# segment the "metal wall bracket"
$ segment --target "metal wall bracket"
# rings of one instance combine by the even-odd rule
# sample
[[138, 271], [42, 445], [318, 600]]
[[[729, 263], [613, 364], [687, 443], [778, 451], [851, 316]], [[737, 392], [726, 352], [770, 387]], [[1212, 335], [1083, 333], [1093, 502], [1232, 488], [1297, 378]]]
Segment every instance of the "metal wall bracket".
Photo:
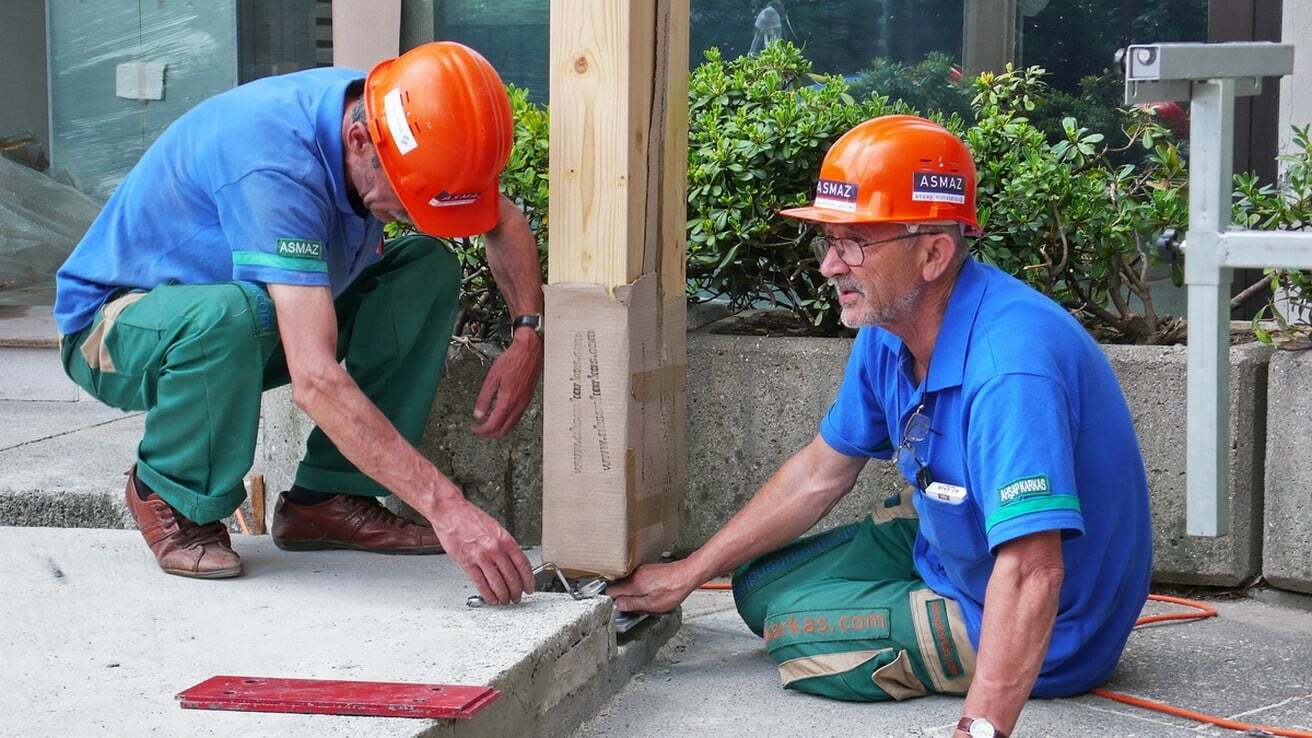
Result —
[[1188, 248], [1184, 250], [1188, 305], [1187, 434], [1187, 534], [1198, 536], [1216, 536], [1228, 534], [1230, 477], [1229, 460], [1229, 306], [1232, 269], [1238, 267], [1312, 268], [1312, 234], [1231, 229], [1235, 98], [1260, 89], [1261, 78], [1287, 75], [1293, 71], [1293, 45], [1268, 43], [1229, 43], [1225, 44], [1166, 44], [1131, 46], [1125, 54], [1127, 104], [1171, 99], [1191, 101]]

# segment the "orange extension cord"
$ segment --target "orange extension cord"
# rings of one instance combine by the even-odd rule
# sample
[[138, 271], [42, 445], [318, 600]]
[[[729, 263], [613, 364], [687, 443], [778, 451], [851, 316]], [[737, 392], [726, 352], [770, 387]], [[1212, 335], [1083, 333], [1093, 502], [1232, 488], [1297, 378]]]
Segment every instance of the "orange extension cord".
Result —
[[[1291, 738], [1312, 738], [1312, 732], [1302, 731], [1257, 724], [1245, 723], [1190, 710], [1159, 702], [1095, 687], [1090, 694], [1118, 702], [1236, 731], [1261, 731], [1266, 734]], [[1150, 594], [1148, 600], [1166, 602], [1191, 608], [1197, 612], [1175, 612], [1141, 617], [1136, 622], [1136, 629], [1149, 624], [1167, 621], [1200, 620], [1217, 616], [1217, 610], [1203, 603], [1185, 598], [1162, 595]], [[717, 581], [704, 584], [698, 589], [707, 590], [732, 590], [730, 582]]]

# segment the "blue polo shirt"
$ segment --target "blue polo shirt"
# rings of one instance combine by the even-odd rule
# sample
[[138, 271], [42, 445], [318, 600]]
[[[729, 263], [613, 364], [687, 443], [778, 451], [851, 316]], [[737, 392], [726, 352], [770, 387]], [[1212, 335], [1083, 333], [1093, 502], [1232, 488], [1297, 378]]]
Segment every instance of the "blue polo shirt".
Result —
[[829, 446], [844, 455], [889, 459], [901, 443], [908, 419], [922, 403], [932, 429], [905, 459], [900, 471], [913, 484], [922, 461], [934, 482], [959, 488], [944, 501], [916, 490], [914, 502], [920, 520], [914, 553], [917, 570], [930, 588], [959, 602], [977, 650], [985, 595], [998, 547], [1009, 540], [1045, 531], [1061, 531], [1065, 573], [1052, 640], [1032, 694], [1047, 698], [1081, 693], [1105, 681], [1112, 672], [1148, 593], [1151, 564], [1149, 501], [1145, 471], [1131, 418], [1119, 384], [1104, 354], [1079, 323], [1055, 303], [998, 269], [967, 259], [955, 284], [923, 384], [914, 380], [914, 359], [898, 337], [880, 328], [861, 329], [854, 344], [838, 396], [819, 428]]
[[255, 283], [328, 286], [338, 295], [367, 266], [377, 260], [383, 225], [376, 219], [351, 207], [343, 167], [342, 123], [346, 88], [363, 74], [349, 69], [323, 68], [256, 80], [205, 100], [178, 118], [150, 147], [120, 185], [58, 273], [55, 316], [60, 332], [67, 335], [86, 327], [105, 300], [118, 289], [149, 289], [162, 284], [206, 284], [242, 280]]

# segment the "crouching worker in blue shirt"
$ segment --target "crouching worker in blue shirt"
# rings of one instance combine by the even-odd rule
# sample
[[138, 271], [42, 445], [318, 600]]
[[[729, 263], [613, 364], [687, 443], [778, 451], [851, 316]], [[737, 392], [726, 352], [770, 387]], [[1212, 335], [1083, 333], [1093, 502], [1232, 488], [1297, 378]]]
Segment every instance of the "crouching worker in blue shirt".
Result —
[[[836, 142], [825, 159], [813, 205], [782, 214], [821, 224], [825, 236], [814, 240], [822, 272], [836, 287], [844, 324], [860, 327], [836, 401], [821, 422], [817, 438], [787, 461], [728, 524], [686, 560], [646, 565], [610, 590], [620, 610], [658, 612], [673, 608], [702, 583], [737, 566], [732, 585], [738, 610], [750, 628], [763, 637], [785, 687], [843, 700], [900, 700], [933, 693], [966, 695], [957, 736], [1005, 736], [1013, 731], [1026, 698], [1076, 695], [1098, 685], [1112, 673], [1148, 592], [1151, 558], [1147, 482], [1131, 419], [1115, 376], [1099, 347], [1065, 310], [1011, 277], [969, 258], [963, 237], [977, 234], [974, 163], [963, 143], [939, 125], [906, 115], [865, 121]], [[847, 493], [870, 458], [893, 459], [910, 484], [904, 493], [876, 502], [873, 516], [859, 523], [795, 541]]]
[[[533, 587], [532, 567], [510, 534], [417, 450], [435, 395], [459, 309], [461, 261], [436, 239], [485, 235], [487, 262], [516, 319], [513, 343], [489, 368], [475, 406], [474, 434], [498, 438], [515, 427], [535, 390], [542, 361], [540, 268], [534, 234], [520, 209], [500, 192], [499, 179], [514, 142], [510, 101], [497, 73], [480, 54], [460, 44], [435, 41], [379, 63], [367, 74], [340, 68], [310, 70], [254, 81], [203, 101], [169, 126], [124, 179], [57, 276], [56, 307], [65, 372], [88, 393], [116, 409], [145, 411], [145, 430], [124, 488], [126, 505], [163, 572], [208, 580], [239, 576], [244, 566], [223, 522], [246, 498], [242, 482], [254, 459], [263, 390], [291, 384], [293, 401], [315, 422], [292, 488], [278, 498], [271, 531], [274, 542], [285, 550], [353, 549], [389, 554], [449, 554], [489, 603], [516, 601]], [[378, 499], [393, 492], [429, 523], [416, 523], [389, 512]], [[382, 243], [383, 223], [406, 220], [422, 233]]]

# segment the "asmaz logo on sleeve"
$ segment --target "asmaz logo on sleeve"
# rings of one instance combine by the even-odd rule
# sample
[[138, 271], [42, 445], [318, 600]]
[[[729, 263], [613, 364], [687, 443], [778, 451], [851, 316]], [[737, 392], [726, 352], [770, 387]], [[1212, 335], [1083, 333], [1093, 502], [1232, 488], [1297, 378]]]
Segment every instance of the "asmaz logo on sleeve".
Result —
[[855, 212], [858, 192], [857, 184], [832, 180], [820, 179], [817, 185], [814, 207], [838, 210], [846, 212]]
[[913, 172], [912, 201], [943, 202], [957, 204], [965, 204], [966, 179], [964, 175], [924, 171]]

